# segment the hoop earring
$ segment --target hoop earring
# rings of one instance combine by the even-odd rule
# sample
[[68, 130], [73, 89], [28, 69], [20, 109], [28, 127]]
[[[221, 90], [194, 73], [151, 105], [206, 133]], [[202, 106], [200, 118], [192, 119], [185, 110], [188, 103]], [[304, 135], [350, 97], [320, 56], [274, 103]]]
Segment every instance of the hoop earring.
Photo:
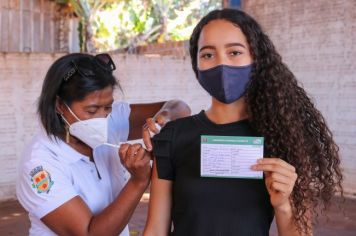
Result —
[[70, 135], [69, 128], [69, 124], [66, 120], [63, 115], [63, 113], [57, 113], [59, 114], [61, 118], [64, 123], [64, 127], [66, 132], [65, 136], [65, 140], [68, 145], [70, 142]]
[[70, 134], [68, 128], [69, 127], [64, 128], [66, 129], [66, 136], [65, 140], [68, 145], [70, 142]]

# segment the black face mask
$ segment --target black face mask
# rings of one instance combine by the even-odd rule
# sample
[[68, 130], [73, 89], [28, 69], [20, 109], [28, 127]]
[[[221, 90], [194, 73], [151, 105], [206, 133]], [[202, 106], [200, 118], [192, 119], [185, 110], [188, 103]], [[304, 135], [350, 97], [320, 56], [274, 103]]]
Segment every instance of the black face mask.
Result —
[[252, 68], [252, 64], [244, 66], [237, 66], [219, 65], [215, 67], [205, 70], [198, 70], [198, 80], [202, 87], [212, 96], [222, 103], [229, 104], [237, 100], [242, 97], [245, 93], [248, 85], [250, 81], [250, 75]]

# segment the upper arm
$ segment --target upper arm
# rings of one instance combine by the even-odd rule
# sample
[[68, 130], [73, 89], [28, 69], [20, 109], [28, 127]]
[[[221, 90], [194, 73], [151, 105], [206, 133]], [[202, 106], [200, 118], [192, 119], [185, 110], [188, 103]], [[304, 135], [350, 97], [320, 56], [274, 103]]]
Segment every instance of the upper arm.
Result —
[[[17, 185], [17, 196], [20, 202], [29, 213], [37, 218], [42, 220], [51, 230], [59, 234], [83, 235], [86, 231], [92, 215], [91, 211], [81, 198], [79, 197], [77, 192], [73, 186], [70, 174], [65, 167], [59, 164], [48, 161], [29, 161], [19, 168], [19, 175]], [[39, 151], [39, 159], [42, 157], [50, 160], [51, 157]]]
[[116, 101], [113, 103], [111, 115], [108, 117], [109, 127], [109, 142], [114, 144], [118, 144], [119, 142], [126, 141], [129, 133], [129, 118], [131, 111], [129, 103]]
[[147, 236], [155, 235], [156, 236], [166, 236], [170, 233], [171, 219], [171, 215], [172, 193], [172, 181], [158, 178], [156, 163], [156, 161], [154, 161], [151, 180], [150, 197], [148, 213], [148, 217], [145, 229], [144, 235]]
[[129, 140], [141, 138], [142, 127], [145, 123], [147, 118], [153, 117], [157, 112], [161, 109], [165, 102], [156, 102], [158, 103], [138, 104], [132, 104], [130, 105], [131, 111], [129, 118], [130, 127], [129, 134]]
[[91, 212], [89, 208], [82, 199], [78, 195], [57, 208], [53, 211], [41, 218], [42, 222], [54, 232], [59, 235], [87, 235], [89, 231], [89, 225], [92, 217], [93, 217]]

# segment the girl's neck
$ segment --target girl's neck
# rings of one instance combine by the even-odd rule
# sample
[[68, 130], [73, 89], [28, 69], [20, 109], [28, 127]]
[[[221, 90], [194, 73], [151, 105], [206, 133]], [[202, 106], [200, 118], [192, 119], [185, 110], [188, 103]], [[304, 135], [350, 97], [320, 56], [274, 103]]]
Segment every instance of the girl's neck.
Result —
[[226, 124], [231, 123], [248, 118], [247, 106], [244, 98], [240, 98], [240, 99], [230, 104], [225, 104], [220, 102], [214, 98], [212, 98], [212, 104], [211, 106], [206, 112], [207, 117], [213, 122], [217, 124]]

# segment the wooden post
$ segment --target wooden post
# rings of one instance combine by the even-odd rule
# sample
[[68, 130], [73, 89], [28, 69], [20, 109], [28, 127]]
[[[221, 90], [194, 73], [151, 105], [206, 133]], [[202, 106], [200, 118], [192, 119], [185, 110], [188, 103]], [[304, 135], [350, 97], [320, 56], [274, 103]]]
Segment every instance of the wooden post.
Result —
[[227, 0], [222, 0], [222, 7], [224, 8], [228, 8], [229, 6], [229, 2], [231, 1]]
[[222, 0], [222, 4], [223, 8], [241, 8], [241, 0]]

